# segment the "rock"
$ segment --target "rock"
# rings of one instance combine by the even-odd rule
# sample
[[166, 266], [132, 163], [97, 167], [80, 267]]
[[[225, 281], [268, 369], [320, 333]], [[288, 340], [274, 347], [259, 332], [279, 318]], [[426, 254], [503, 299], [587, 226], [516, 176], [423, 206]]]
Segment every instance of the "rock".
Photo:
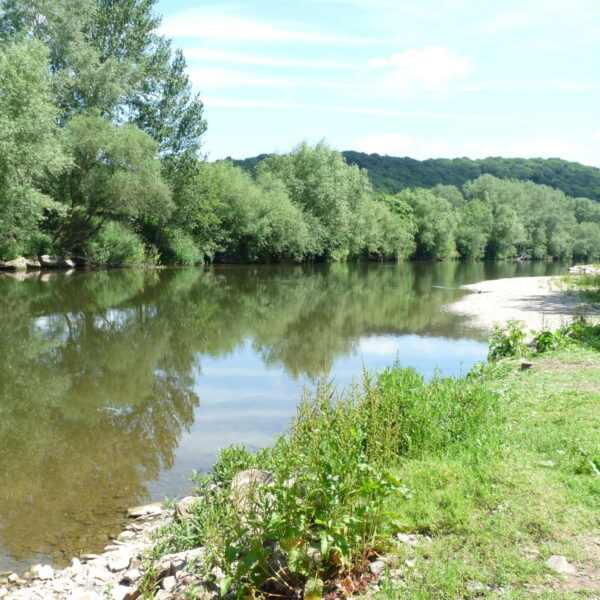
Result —
[[408, 559], [405, 561], [405, 565], [409, 568], [414, 568], [414, 567], [416, 563], [415, 559]]
[[54, 576], [54, 569], [49, 565], [33, 565], [29, 571], [32, 578], [37, 579], [52, 579]]
[[49, 255], [45, 254], [38, 257], [41, 264], [42, 268], [58, 268], [61, 262], [64, 260], [63, 257], [56, 255]]
[[397, 539], [400, 543], [408, 545], [412, 547], [417, 546], [419, 542], [419, 537], [414, 534], [407, 534], [399, 533], [395, 535]]
[[4, 588], [0, 588], [0, 599], [3, 598], [8, 595], [8, 589]]
[[151, 516], [158, 515], [162, 513], [164, 509], [162, 503], [154, 503], [152, 504], [144, 505], [128, 508], [126, 513], [127, 517], [132, 518], [138, 518]]
[[162, 588], [167, 591], [170, 591], [175, 587], [176, 583], [176, 578], [173, 576], [168, 576], [163, 579], [162, 584]]
[[235, 474], [231, 484], [231, 499], [239, 513], [246, 515], [257, 508], [258, 490], [264, 487], [271, 487], [274, 483], [274, 474], [270, 471], [255, 469], [249, 469]]
[[61, 261], [60, 262], [58, 266], [63, 269], [74, 269], [75, 265], [74, 261], [70, 259], [65, 259]]
[[520, 368], [522, 371], [530, 369], [533, 367], [533, 363], [522, 359], [519, 364], [520, 364]]
[[467, 591], [472, 592], [479, 592], [483, 591], [487, 588], [486, 587], [482, 582], [474, 581], [475, 582], [470, 582], [466, 584], [466, 587]]
[[382, 560], [378, 559], [370, 563], [369, 568], [369, 569], [374, 575], [379, 576], [383, 573], [387, 566], [386, 562]]
[[559, 555], [552, 555], [545, 563], [547, 567], [558, 573], [565, 575], [571, 575], [576, 573], [576, 568], [568, 562], [565, 556]]
[[120, 585], [116, 585], [110, 589], [110, 595], [107, 596], [112, 600], [125, 600], [132, 591], [133, 591], [131, 587]]
[[27, 259], [21, 256], [12, 260], [6, 261], [0, 261], [0, 269], [5, 270], [23, 270], [27, 269]]
[[122, 582], [127, 583], [132, 583], [130, 584], [136, 583], [140, 579], [142, 575], [140, 570], [136, 568], [133, 568], [126, 571], [123, 575]]
[[80, 555], [80, 559], [87, 562], [88, 561], [96, 560], [97, 559], [101, 557], [97, 554], [89, 553], [85, 554]]
[[81, 562], [78, 558], [74, 557], [72, 560], [71, 564], [71, 568], [74, 573], [77, 573], [81, 571], [83, 567]]
[[8, 577], [7, 579], [9, 583], [15, 583], [19, 580], [19, 576], [15, 573], [11, 573]]
[[101, 596], [95, 592], [91, 591], [77, 591], [73, 592], [69, 599], [70, 600], [102, 600]]
[[171, 593], [165, 590], [160, 590], [154, 595], [154, 600], [170, 600], [173, 598], [172, 597]]
[[121, 571], [127, 569], [131, 563], [132, 555], [131, 551], [123, 550], [124, 551], [115, 552], [111, 554], [108, 558], [108, 567], [110, 571], [115, 572]]
[[135, 533], [134, 532], [125, 530], [118, 535], [117, 540], [125, 542], [130, 541], [136, 537]]
[[539, 461], [538, 465], [548, 468], [554, 468], [556, 465], [553, 461], [549, 460], [542, 460], [544, 461]]
[[188, 496], [176, 503], [175, 510], [175, 517], [178, 521], [182, 521], [193, 518], [193, 508], [202, 498], [192, 496]]
[[31, 257], [25, 257], [27, 269], [40, 269], [41, 267], [41, 263], [38, 258], [34, 256], [29, 256]]

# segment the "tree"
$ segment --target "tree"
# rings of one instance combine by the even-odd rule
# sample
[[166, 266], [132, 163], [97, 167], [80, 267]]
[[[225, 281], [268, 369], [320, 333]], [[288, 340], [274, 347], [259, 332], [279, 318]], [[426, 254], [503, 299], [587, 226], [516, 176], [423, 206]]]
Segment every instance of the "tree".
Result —
[[157, 144], [150, 136], [131, 124], [119, 126], [97, 114], [75, 116], [68, 127], [68, 147], [72, 155], [74, 166], [64, 178], [57, 181], [56, 195], [64, 198], [67, 206], [65, 218], [57, 224], [55, 236], [61, 247], [70, 251], [80, 251], [86, 243], [97, 235], [103, 224], [112, 219], [132, 220], [143, 216], [154, 217], [169, 215], [172, 209], [170, 190], [162, 178], [157, 153]]
[[456, 220], [450, 202], [444, 198], [434, 195], [431, 191], [423, 189], [405, 190], [395, 196], [412, 207], [417, 228], [416, 235], [417, 252], [420, 256], [431, 258], [435, 260], [442, 260], [453, 257], [456, 253], [454, 237], [456, 226]]
[[17, 43], [0, 47], [0, 256], [7, 259], [21, 253], [35, 252], [40, 236], [38, 225], [44, 218], [45, 211], [60, 213], [61, 205], [40, 191], [47, 173], [57, 174], [66, 166], [68, 161], [61, 148], [60, 137], [55, 122], [57, 111], [51, 99], [46, 50], [41, 43], [31, 40], [24, 40]]

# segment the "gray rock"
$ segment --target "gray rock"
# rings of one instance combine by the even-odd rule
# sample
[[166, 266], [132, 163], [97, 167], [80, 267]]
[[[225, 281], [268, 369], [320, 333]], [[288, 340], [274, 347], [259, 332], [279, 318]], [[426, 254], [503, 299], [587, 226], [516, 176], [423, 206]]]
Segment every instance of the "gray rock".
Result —
[[107, 597], [117, 600], [123, 600], [133, 591], [131, 587], [120, 585], [113, 586], [110, 591], [111, 595]]
[[19, 580], [19, 576], [15, 573], [11, 573], [8, 577], [7, 579], [9, 583], [15, 583]]
[[96, 592], [84, 590], [85, 591], [79, 591], [72, 594], [69, 600], [102, 600], [102, 597], [98, 594]]
[[122, 578], [122, 582], [131, 584], [136, 583], [140, 579], [142, 575], [140, 570], [136, 568], [133, 568], [128, 570], [124, 573]]
[[379, 576], [384, 572], [387, 566], [386, 562], [380, 559], [378, 559], [370, 563], [369, 568], [369, 569], [374, 575]]
[[42, 580], [49, 580], [53, 578], [54, 576], [54, 571], [50, 565], [43, 565], [43, 567], [42, 565], [38, 571], [37, 576], [37, 577]]
[[64, 260], [63, 257], [56, 255], [50, 255], [44, 254], [39, 257], [39, 260], [43, 268], [58, 268], [61, 262]]
[[0, 599], [3, 598], [8, 595], [8, 589], [4, 588], [0, 588]]
[[151, 504], [132, 507], [128, 509], [126, 515], [130, 518], [138, 518], [151, 516], [158, 515], [162, 513], [164, 509], [162, 503], [155, 503]]
[[466, 587], [467, 591], [472, 592], [480, 592], [485, 591], [486, 587], [482, 582], [474, 581], [475, 582], [470, 582], [466, 584]]
[[258, 492], [261, 488], [268, 487], [272, 487], [274, 483], [274, 474], [270, 471], [255, 469], [249, 469], [235, 474], [231, 484], [231, 499], [235, 506], [239, 514], [246, 515], [256, 511], [259, 507], [257, 506]]
[[108, 558], [108, 567], [110, 571], [115, 572], [121, 571], [127, 569], [131, 563], [132, 555], [131, 551], [123, 549], [125, 550], [112, 553]]
[[192, 496], [188, 496], [177, 502], [175, 508], [175, 518], [180, 521], [182, 521], [193, 518], [193, 507], [197, 505], [201, 498]]
[[395, 535], [397, 539], [400, 543], [413, 547], [418, 545], [420, 540], [418, 535], [413, 534], [409, 534], [399, 533]]
[[163, 579], [162, 584], [162, 588], [167, 591], [170, 591], [175, 587], [176, 583], [176, 578], [173, 576], [168, 576]]
[[60, 262], [58, 266], [63, 269], [74, 269], [75, 265], [74, 261], [70, 259], [65, 259]]
[[27, 269], [40, 269], [41, 267], [41, 263], [39, 259], [37, 257], [33, 256], [34, 257], [25, 257]]
[[27, 259], [21, 256], [12, 260], [6, 261], [0, 261], [0, 269], [7, 270], [23, 270], [27, 269]]
[[131, 531], [125, 530], [118, 535], [117, 540], [122, 541], [129, 541], [135, 538], [135, 533]]
[[571, 575], [576, 573], [576, 568], [571, 564], [567, 560], [565, 556], [559, 555], [552, 555], [545, 563], [547, 567], [558, 573], [565, 575]]

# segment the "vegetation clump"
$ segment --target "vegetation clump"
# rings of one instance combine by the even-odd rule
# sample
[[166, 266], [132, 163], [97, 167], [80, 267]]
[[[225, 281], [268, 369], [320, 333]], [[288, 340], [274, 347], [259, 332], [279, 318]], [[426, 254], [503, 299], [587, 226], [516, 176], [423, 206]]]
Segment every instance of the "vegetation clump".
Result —
[[[435, 377], [427, 382], [411, 368], [391, 367], [340, 394], [326, 383], [304, 396], [288, 432], [254, 455], [238, 445], [223, 449], [211, 473], [195, 476], [198, 500], [190, 518], [179, 521], [161, 533], [154, 549], [155, 556], [201, 546], [207, 548], [205, 574], [209, 579], [218, 571], [221, 594], [233, 598], [318, 597], [337, 598], [364, 594], [373, 580], [383, 576], [378, 595], [382, 598], [472, 598], [470, 591], [493, 590], [525, 581], [539, 581], [545, 569], [535, 562], [538, 549], [517, 569], [521, 546], [548, 544], [542, 555], [563, 543], [548, 516], [539, 515], [535, 498], [550, 484], [553, 489], [548, 515], [571, 503], [583, 507], [568, 522], [574, 528], [590, 522], [598, 465], [589, 435], [597, 418], [586, 424], [578, 442], [583, 460], [574, 472], [568, 471], [570, 491], [562, 496], [554, 489], [561, 483], [544, 472], [528, 477], [531, 462], [550, 453], [542, 439], [561, 445], [567, 423], [543, 420], [528, 435], [526, 423], [530, 402], [541, 402], [540, 392], [532, 391], [532, 399], [518, 399], [522, 385], [515, 378], [514, 362], [496, 359], [523, 355], [588, 357], [599, 348], [600, 329], [581, 320], [556, 333], [539, 332], [531, 348], [523, 345], [524, 333], [513, 322], [504, 333], [496, 331], [489, 364], [478, 366], [462, 378]], [[238, 477], [261, 473], [262, 479], [245, 492], [242, 510], [236, 494]], [[393, 540], [397, 532], [420, 536], [424, 541], [407, 556], [407, 549]], [[385, 566], [406, 562], [410, 565], [399, 583]], [[570, 429], [588, 404], [578, 396], [571, 401], [579, 407], [567, 424]], [[509, 546], [493, 550], [498, 534], [510, 538]], [[384, 554], [384, 570], [375, 577], [372, 566]], [[474, 577], [491, 582], [486, 586], [471, 584]], [[554, 465], [554, 461], [540, 460], [539, 465]], [[575, 488], [588, 485], [586, 493]]]

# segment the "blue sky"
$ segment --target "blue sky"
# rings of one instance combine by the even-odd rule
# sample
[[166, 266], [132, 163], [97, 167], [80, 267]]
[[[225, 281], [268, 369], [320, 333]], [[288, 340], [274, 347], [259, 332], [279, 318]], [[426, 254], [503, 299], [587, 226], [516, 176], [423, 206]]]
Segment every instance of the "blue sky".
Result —
[[419, 158], [467, 156], [477, 158], [488, 156], [559, 157], [600, 167], [600, 0], [282, 0], [226, 1], [159, 0], [158, 11], [163, 14], [162, 32], [184, 51], [195, 88], [201, 93], [209, 128], [203, 141], [210, 160], [229, 156], [240, 158], [264, 152], [287, 151], [303, 139], [312, 142], [324, 139], [335, 148]]

